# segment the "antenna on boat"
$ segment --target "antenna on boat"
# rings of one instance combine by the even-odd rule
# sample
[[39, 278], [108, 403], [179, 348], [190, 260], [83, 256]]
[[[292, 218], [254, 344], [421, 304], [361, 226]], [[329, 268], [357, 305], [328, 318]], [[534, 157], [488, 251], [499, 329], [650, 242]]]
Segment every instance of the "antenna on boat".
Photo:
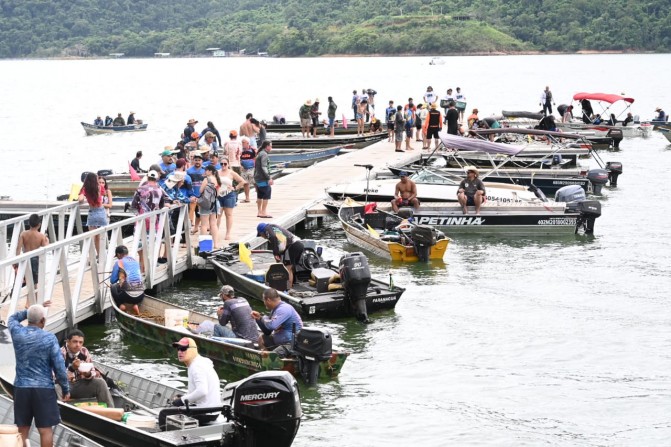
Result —
[[365, 202], [367, 205], [369, 186], [369, 182], [371, 170], [373, 169], [373, 165], [369, 164], [354, 164], [354, 166], [358, 167], [362, 167], [366, 168], [366, 185], [365, 198]]

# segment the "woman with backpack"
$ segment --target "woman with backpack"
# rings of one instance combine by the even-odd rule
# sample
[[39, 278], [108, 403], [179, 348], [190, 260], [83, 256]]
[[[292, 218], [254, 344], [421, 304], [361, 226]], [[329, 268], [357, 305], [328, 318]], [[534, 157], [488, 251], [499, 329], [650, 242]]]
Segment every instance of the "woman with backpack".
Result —
[[205, 169], [205, 175], [200, 187], [200, 195], [198, 202], [201, 219], [200, 231], [200, 235], [207, 235], [209, 229], [212, 239], [213, 247], [218, 249], [217, 202], [218, 191], [221, 186], [221, 181], [215, 165], [208, 165]]

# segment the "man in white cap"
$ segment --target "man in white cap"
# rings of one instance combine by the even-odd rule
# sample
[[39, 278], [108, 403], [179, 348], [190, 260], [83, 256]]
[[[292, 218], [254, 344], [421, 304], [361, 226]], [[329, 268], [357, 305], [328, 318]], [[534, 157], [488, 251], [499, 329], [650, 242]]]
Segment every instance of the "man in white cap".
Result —
[[[198, 407], [217, 407], [222, 405], [220, 393], [220, 382], [211, 360], [199, 355], [196, 343], [192, 338], [185, 337], [176, 342], [171, 345], [177, 349], [177, 354], [178, 360], [186, 365], [188, 370], [188, 393], [178, 396], [171, 402], [173, 406], [184, 406], [187, 401], [190, 405], [194, 405]], [[216, 420], [220, 412], [203, 415], [199, 415], [193, 416], [200, 421], [200, 425]]]
[[462, 208], [464, 214], [468, 214], [468, 206], [475, 206], [476, 215], [479, 215], [482, 203], [484, 203], [486, 195], [486, 190], [482, 181], [478, 178], [479, 172], [475, 166], [467, 166], [466, 169], [467, 173], [467, 177], [460, 183], [457, 194], [458, 200]]

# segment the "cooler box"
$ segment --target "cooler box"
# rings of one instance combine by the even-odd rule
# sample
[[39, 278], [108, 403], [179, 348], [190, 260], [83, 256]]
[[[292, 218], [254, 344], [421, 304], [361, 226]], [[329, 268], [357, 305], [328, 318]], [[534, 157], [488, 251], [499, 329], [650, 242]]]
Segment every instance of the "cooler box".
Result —
[[213, 243], [212, 238], [210, 235], [202, 235], [200, 236], [199, 237], [199, 252], [208, 252], [212, 251], [213, 247]]
[[174, 328], [185, 328], [188, 324], [189, 314], [189, 310], [179, 309], [165, 309], [165, 321], [164, 323], [165, 327]]
[[177, 430], [181, 430], [197, 428], [199, 426], [198, 421], [194, 418], [189, 417], [183, 414], [174, 414], [166, 417], [166, 427], [168, 431]]
[[336, 274], [331, 269], [323, 268], [318, 268], [311, 271], [311, 277], [315, 282], [315, 286], [318, 293], [327, 292], [330, 278]]

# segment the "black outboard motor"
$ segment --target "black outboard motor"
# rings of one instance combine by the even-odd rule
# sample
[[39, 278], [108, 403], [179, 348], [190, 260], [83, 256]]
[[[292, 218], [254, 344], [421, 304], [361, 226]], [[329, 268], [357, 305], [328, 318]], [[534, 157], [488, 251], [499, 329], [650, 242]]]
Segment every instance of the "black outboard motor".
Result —
[[623, 170], [622, 162], [606, 162], [606, 169], [609, 173], [608, 177], [610, 182], [610, 186], [616, 187], [617, 185], [618, 176], [622, 174]]
[[296, 380], [287, 371], [266, 371], [255, 374], [240, 382], [233, 391], [232, 408], [225, 406], [224, 413], [229, 420], [233, 419], [235, 423], [235, 433], [227, 433], [223, 445], [239, 447], [290, 447], [299, 428], [302, 412]]
[[358, 320], [364, 322], [370, 322], [367, 313], [366, 300], [367, 290], [371, 280], [371, 275], [366, 256], [363, 253], [357, 252], [347, 253], [340, 259], [339, 267], [339, 271], [345, 294], [345, 299], [351, 312], [353, 312]]
[[602, 188], [609, 180], [609, 172], [604, 169], [593, 169], [588, 171], [587, 177], [592, 184], [593, 188], [593, 193], [599, 196], [602, 192]]
[[411, 228], [411, 239], [412, 239], [416, 255], [421, 262], [428, 262], [431, 248], [436, 245], [437, 239], [436, 231], [432, 226], [424, 225], [417, 225]]
[[623, 138], [623, 134], [622, 130], [618, 129], [611, 129], [607, 132], [607, 136], [611, 138], [613, 143], [613, 149], [619, 149], [619, 145]]
[[105, 177], [113, 174], [113, 171], [109, 169], [103, 169], [97, 171], [97, 175], [100, 177]]
[[576, 221], [575, 233], [577, 233], [582, 229], [587, 234], [593, 234], [595, 219], [601, 216], [601, 204], [597, 201], [587, 200], [585, 190], [578, 185], [569, 185], [559, 189], [555, 194], [555, 202], [567, 202], [567, 210], [580, 214]]
[[319, 368], [320, 362], [330, 359], [332, 355], [332, 338], [330, 333], [325, 329], [314, 327], [304, 327], [294, 336], [294, 346], [293, 350], [299, 361], [299, 368], [301, 375], [308, 386], [316, 385], [319, 372]]

